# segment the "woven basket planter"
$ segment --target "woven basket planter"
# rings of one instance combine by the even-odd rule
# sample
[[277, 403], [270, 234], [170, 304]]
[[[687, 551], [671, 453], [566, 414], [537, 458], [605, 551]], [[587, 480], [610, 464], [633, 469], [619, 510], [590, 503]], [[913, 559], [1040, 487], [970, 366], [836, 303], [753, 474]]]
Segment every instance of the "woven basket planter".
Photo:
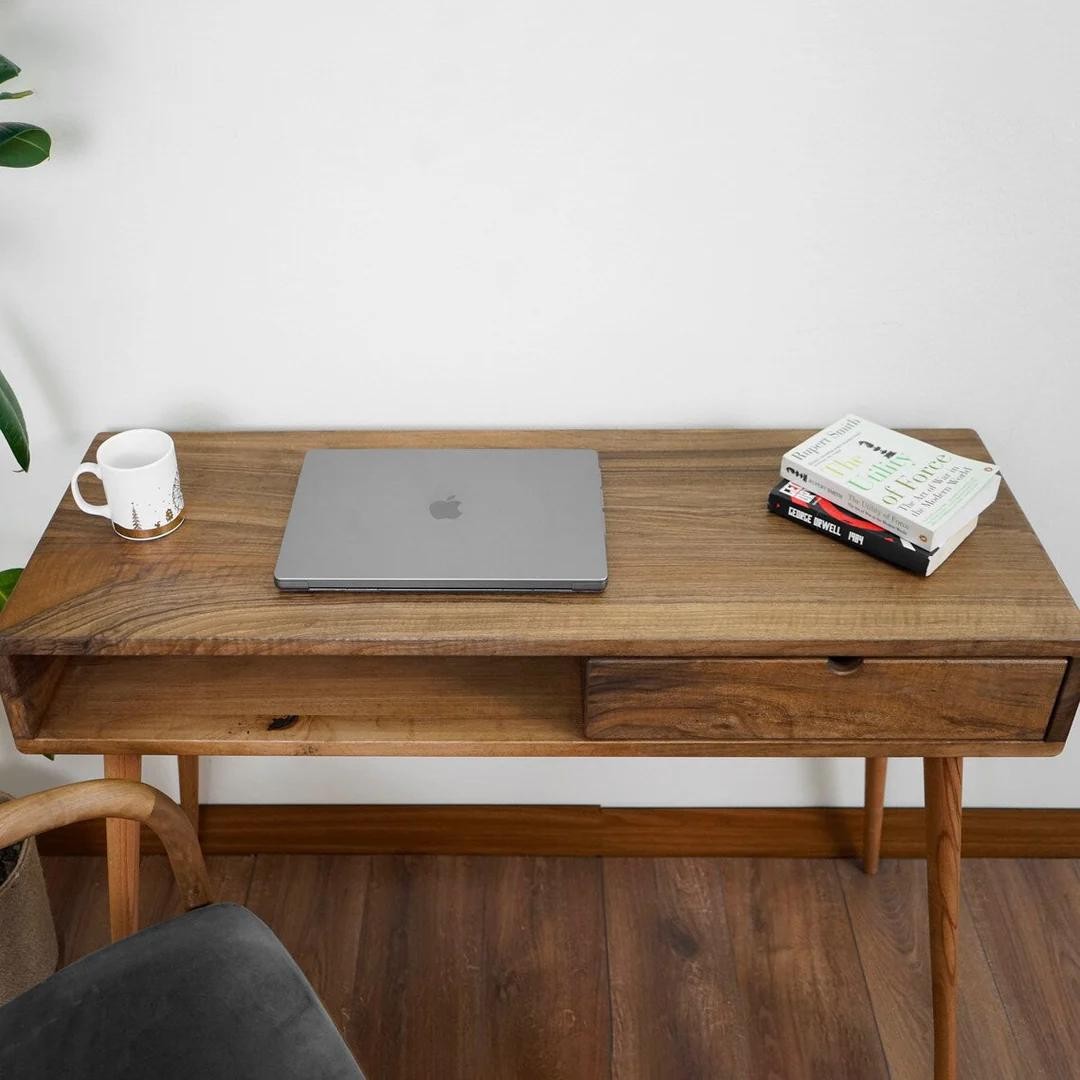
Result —
[[[56, 970], [58, 958], [58, 945], [44, 878], [35, 840], [31, 837], [22, 842], [19, 858], [12, 872], [0, 885], [0, 1006], [42, 981]], [[11, 797], [0, 791], [0, 803]]]

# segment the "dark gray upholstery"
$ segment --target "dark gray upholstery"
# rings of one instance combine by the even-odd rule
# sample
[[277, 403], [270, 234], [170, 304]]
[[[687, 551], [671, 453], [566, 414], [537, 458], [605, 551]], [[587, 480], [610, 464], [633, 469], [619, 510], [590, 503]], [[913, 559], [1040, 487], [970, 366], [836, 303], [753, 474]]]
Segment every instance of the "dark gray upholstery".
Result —
[[0, 1009], [0, 1078], [15, 1080], [362, 1080], [361, 1072], [303, 974], [267, 926], [243, 907], [218, 903], [157, 925], [74, 963]]

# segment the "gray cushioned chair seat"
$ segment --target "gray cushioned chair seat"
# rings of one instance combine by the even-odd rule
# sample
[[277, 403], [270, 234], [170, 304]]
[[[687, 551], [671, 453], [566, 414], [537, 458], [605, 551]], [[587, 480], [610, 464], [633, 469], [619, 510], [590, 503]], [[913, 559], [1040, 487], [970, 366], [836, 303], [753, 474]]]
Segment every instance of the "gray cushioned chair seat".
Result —
[[74, 963], [0, 1009], [0, 1076], [7, 1080], [325, 1080], [364, 1080], [350, 1053], [305, 977], [269, 928], [243, 907], [218, 903], [154, 926]]

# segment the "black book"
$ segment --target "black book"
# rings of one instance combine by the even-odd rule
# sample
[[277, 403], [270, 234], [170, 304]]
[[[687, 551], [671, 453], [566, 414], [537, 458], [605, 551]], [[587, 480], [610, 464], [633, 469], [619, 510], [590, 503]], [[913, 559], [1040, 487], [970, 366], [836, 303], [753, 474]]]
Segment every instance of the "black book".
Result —
[[926, 551], [882, 527], [859, 517], [841, 507], [795, 483], [782, 480], [770, 491], [767, 507], [771, 512], [828, 536], [848, 546], [922, 576], [930, 576], [974, 529], [977, 519], [936, 550]]

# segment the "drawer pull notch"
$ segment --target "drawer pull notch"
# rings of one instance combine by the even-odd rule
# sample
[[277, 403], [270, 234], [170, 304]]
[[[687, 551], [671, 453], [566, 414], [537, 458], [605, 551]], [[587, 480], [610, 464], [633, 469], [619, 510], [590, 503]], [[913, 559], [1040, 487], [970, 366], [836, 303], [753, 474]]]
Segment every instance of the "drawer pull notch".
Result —
[[859, 670], [863, 663], [863, 658], [859, 657], [829, 657], [827, 660], [827, 666], [830, 671], [838, 675], [850, 675]]

